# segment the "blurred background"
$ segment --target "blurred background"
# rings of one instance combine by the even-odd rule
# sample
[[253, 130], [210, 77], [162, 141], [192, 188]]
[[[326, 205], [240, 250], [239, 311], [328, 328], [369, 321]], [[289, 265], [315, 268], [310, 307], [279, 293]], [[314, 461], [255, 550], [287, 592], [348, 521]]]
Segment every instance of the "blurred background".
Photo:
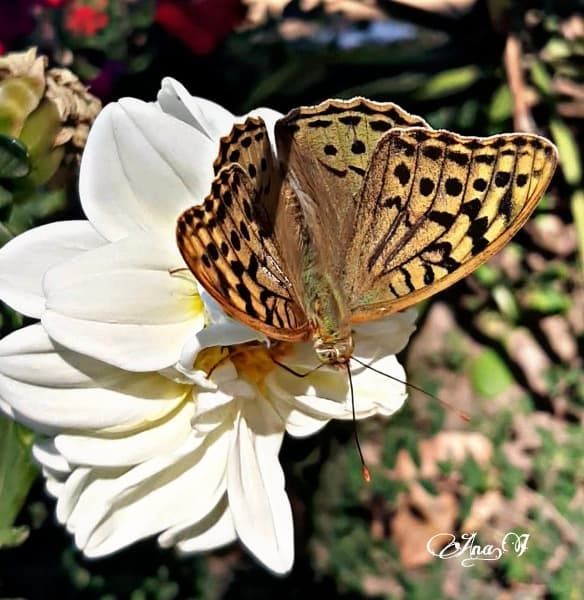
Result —
[[[584, 374], [582, 362], [584, 339], [584, 190], [581, 155], [584, 136], [584, 6], [581, 0], [193, 0], [0, 0], [0, 99], [19, 74], [2, 62], [2, 54], [36, 46], [54, 68], [67, 68], [79, 77], [64, 81], [77, 100], [58, 118], [43, 102], [16, 117], [0, 107], [0, 201], [0, 243], [39, 223], [81, 216], [75, 185], [79, 154], [100, 102], [84, 93], [82, 83], [105, 104], [126, 94], [153, 101], [163, 76], [174, 76], [194, 94], [209, 98], [240, 114], [262, 104], [285, 112], [295, 106], [357, 95], [396, 102], [436, 127], [477, 136], [522, 129], [550, 137], [560, 149], [561, 164], [551, 186], [529, 223], [500, 254], [470, 277], [421, 305], [418, 330], [402, 357], [410, 380], [470, 415], [468, 424], [437, 402], [413, 390], [405, 408], [389, 422], [370, 420], [359, 425], [360, 438], [374, 481], [364, 486], [349, 424], [333, 423], [321, 434], [305, 440], [286, 439], [281, 454], [294, 513], [297, 559], [289, 578], [272, 577], [236, 545], [205, 556], [181, 558], [148, 540], [109, 558], [87, 562], [54, 518], [54, 508], [28, 455], [32, 435], [8, 421], [0, 420], [0, 598], [182, 599], [285, 598], [323, 594], [338, 598], [492, 598], [505, 599], [584, 598]], [[434, 531], [479, 533], [477, 542], [498, 544], [507, 531], [530, 534], [527, 553], [463, 568], [458, 560], [439, 560], [425, 551], [426, 541]], [[1, 317], [2, 336], [22, 325], [22, 318], [3, 305]], [[35, 76], [63, 83], [64, 72], [52, 70]]]

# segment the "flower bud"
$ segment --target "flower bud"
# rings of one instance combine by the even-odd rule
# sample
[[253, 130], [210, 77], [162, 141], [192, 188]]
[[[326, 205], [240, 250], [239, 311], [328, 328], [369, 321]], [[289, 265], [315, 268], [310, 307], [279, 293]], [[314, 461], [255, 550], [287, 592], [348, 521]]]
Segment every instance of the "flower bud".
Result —
[[[18, 139], [28, 151], [29, 173], [14, 183], [24, 189], [30, 189], [43, 184], [50, 180], [63, 162], [69, 164], [78, 160], [85, 144], [89, 128], [101, 108], [101, 101], [91, 95], [75, 75], [66, 69], [47, 69], [47, 59], [43, 56], [38, 56], [35, 47], [23, 52], [12, 53], [0, 58], [0, 135]], [[2, 175], [17, 179], [16, 173], [3, 173]]]

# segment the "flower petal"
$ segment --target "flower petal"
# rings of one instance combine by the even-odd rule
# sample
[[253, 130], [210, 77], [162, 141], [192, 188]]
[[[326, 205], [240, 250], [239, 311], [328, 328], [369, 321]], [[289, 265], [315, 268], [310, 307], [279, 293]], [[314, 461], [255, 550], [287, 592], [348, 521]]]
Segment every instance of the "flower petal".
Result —
[[112, 241], [125, 237], [129, 233], [146, 230], [173, 240], [177, 217], [187, 208], [201, 201], [209, 192], [213, 174], [212, 165], [217, 148], [205, 135], [183, 122], [161, 111], [154, 105], [127, 98], [107, 106], [100, 114], [92, 127], [82, 159], [80, 174], [80, 194], [83, 208], [89, 220], [102, 235]]
[[283, 574], [291, 570], [294, 554], [293, 525], [291, 507], [285, 491], [284, 475], [277, 458], [283, 435], [283, 424], [277, 413], [268, 410], [269, 404], [265, 401], [247, 402], [236, 424], [236, 431], [231, 448], [228, 465], [227, 485], [229, 502], [236, 530], [242, 542], [262, 563], [276, 573]]
[[76, 544], [90, 557], [104, 556], [143, 538], [190, 520], [201, 520], [213, 510], [225, 493], [225, 463], [231, 435], [230, 429], [225, 429], [196, 449], [185, 453], [183, 457], [161, 468], [161, 461], [151, 460], [110, 481], [104, 478], [89, 483], [81, 493], [67, 523], [68, 527], [75, 533]]
[[118, 431], [129, 430], [160, 418], [174, 410], [183, 401], [190, 388], [170, 381], [157, 373], [137, 374], [123, 371], [56, 345], [49, 337], [41, 325], [37, 324], [19, 330], [0, 340], [0, 396], [13, 417], [40, 431], [56, 431], [64, 429], [113, 429]]
[[192, 523], [171, 528], [159, 536], [158, 540], [161, 547], [169, 547], [176, 544], [180, 553], [190, 553], [206, 551], [224, 546], [236, 540], [237, 536], [230, 511], [228, 507], [226, 494], [214, 509], [202, 520]]
[[143, 371], [163, 369], [177, 362], [186, 337], [204, 326], [204, 311], [194, 280], [169, 272], [180, 260], [175, 248], [152, 237], [147, 233], [140, 233], [86, 253], [51, 269], [45, 277], [44, 286], [47, 298], [47, 310], [43, 315], [43, 323], [49, 333], [60, 343], [74, 350], [129, 370]]
[[[285, 420], [290, 434], [300, 436], [308, 435], [319, 428], [318, 423], [332, 419], [349, 419], [353, 418], [352, 403], [347, 373], [340, 370], [324, 367], [302, 379], [282, 370], [274, 370], [267, 376], [266, 381], [270, 395], [280, 400], [276, 406]], [[351, 367], [354, 395], [355, 416], [358, 420], [377, 414], [390, 415], [401, 407], [407, 396], [404, 383], [399, 382], [352, 362]], [[406, 377], [404, 370], [393, 354], [379, 360], [363, 359], [372, 367], [404, 382]], [[306, 356], [310, 350], [299, 343], [291, 355], [286, 357], [286, 364], [297, 370], [305, 370], [312, 359]], [[304, 413], [307, 418], [303, 418], [300, 413]]]
[[192, 371], [192, 367], [200, 351], [205, 348], [215, 346], [227, 346], [255, 340], [265, 341], [265, 336], [259, 332], [252, 329], [231, 319], [227, 319], [222, 322], [208, 325], [204, 328], [194, 332], [187, 340], [183, 346], [180, 357], [179, 362], [180, 371], [185, 375]]
[[[389, 374], [391, 378], [380, 374], [366, 368], [353, 365], [352, 370], [356, 415], [358, 419], [374, 414], [389, 416], [401, 408], [407, 397], [406, 384], [406, 374], [403, 367], [394, 355], [390, 355], [375, 361], [366, 360], [366, 362], [382, 373]], [[352, 418], [348, 415], [341, 418]]]
[[354, 327], [355, 351], [355, 356], [364, 359], [369, 359], [399, 353], [406, 345], [411, 335], [415, 330], [415, 321], [417, 317], [417, 310], [412, 309], [381, 319], [359, 324]]
[[39, 319], [45, 306], [45, 297], [42, 288], [42, 279], [46, 271], [56, 265], [86, 251], [104, 245], [107, 241], [99, 235], [87, 221], [67, 221], [53, 223], [32, 229], [11, 240], [0, 250], [0, 299], [22, 314]]
[[[157, 100], [163, 111], [195, 128], [206, 136], [209, 140], [216, 142], [231, 131], [235, 118], [233, 114], [219, 105], [203, 98], [191, 96], [184, 86], [176, 80], [170, 77], [165, 77], [162, 81]], [[218, 143], [215, 149], [218, 150]]]
[[72, 470], [71, 466], [59, 452], [55, 447], [53, 439], [38, 440], [33, 446], [32, 451], [33, 457], [45, 468], [49, 470], [54, 474], [65, 475], [69, 474]]
[[190, 422], [194, 409], [194, 404], [190, 402], [183, 402], [176, 410], [160, 420], [148, 423], [148, 426], [122, 436], [116, 433], [83, 432], [76, 434], [60, 434], [55, 437], [54, 445], [67, 462], [78, 465], [87, 465], [95, 467], [116, 467], [131, 466], [171, 452], [181, 444], [192, 432]]

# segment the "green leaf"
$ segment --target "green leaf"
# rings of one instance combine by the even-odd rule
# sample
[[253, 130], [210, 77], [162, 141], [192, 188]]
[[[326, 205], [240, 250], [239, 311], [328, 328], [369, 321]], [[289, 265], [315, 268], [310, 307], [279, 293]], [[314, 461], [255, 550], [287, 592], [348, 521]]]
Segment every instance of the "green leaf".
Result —
[[0, 134], [0, 178], [11, 179], [20, 178], [26, 176], [30, 170], [30, 164], [28, 152], [26, 146], [17, 139], [4, 135]]
[[11, 203], [13, 198], [12, 193], [7, 190], [7, 189], [0, 185], [0, 209], [1, 209], [7, 206]]
[[571, 210], [577, 233], [580, 263], [580, 267], [584, 270], [584, 190], [581, 189], [574, 192], [571, 199]]
[[416, 100], [424, 100], [442, 98], [462, 91], [468, 88], [480, 78], [482, 72], [475, 64], [462, 67], [443, 71], [432, 77], [421, 87], [416, 91], [413, 95]]
[[470, 378], [473, 389], [481, 395], [488, 398], [496, 396], [507, 388], [513, 381], [513, 377], [507, 366], [500, 356], [493, 349], [486, 349], [476, 358], [470, 363]]
[[497, 284], [501, 278], [501, 271], [496, 267], [489, 263], [486, 263], [482, 265], [475, 271], [474, 276], [479, 282], [483, 286], [490, 288]]
[[34, 438], [33, 433], [6, 417], [0, 417], [0, 548], [6, 545], [13, 545], [24, 540], [26, 536], [22, 528], [14, 528], [13, 523], [21, 509], [31, 486], [37, 475], [38, 471], [36, 466], [32, 461], [30, 451]]
[[5, 548], [19, 546], [27, 539], [30, 531], [28, 527], [24, 526], [16, 527], [4, 529], [0, 529], [0, 548]]
[[488, 110], [488, 114], [490, 121], [499, 122], [507, 120], [512, 116], [513, 110], [513, 101], [509, 85], [505, 84], [499, 87], [491, 98], [491, 102]]
[[569, 295], [563, 292], [550, 287], [541, 287], [528, 290], [520, 297], [521, 304], [524, 308], [545, 314], [554, 314], [567, 312], [571, 306], [571, 300]]
[[533, 83], [544, 95], [549, 96], [552, 91], [552, 81], [550, 76], [545, 66], [539, 61], [535, 61], [531, 68], [531, 79]]
[[564, 176], [567, 182], [572, 185], [576, 185], [581, 181], [582, 175], [582, 161], [577, 141], [570, 128], [566, 125], [564, 121], [558, 118], [553, 118], [550, 122], [550, 130], [554, 141], [558, 148], [560, 163]]
[[47, 192], [41, 190], [32, 192], [27, 191], [15, 201], [11, 208], [9, 220], [4, 224], [6, 232], [2, 232], [2, 228], [0, 226], [0, 240], [4, 240], [2, 233], [10, 233], [11, 238], [33, 227], [38, 221], [49, 218], [56, 213], [65, 209], [67, 202], [66, 191], [62, 188]]
[[514, 296], [509, 288], [503, 285], [496, 285], [492, 291], [492, 296], [500, 311], [511, 321], [516, 321], [519, 316], [519, 309]]

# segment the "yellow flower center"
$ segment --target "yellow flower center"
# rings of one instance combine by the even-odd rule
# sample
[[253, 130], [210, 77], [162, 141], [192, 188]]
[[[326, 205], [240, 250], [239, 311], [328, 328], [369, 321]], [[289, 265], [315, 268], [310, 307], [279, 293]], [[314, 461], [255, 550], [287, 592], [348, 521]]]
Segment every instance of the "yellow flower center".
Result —
[[238, 374], [262, 390], [265, 378], [277, 365], [275, 361], [279, 362], [292, 351], [293, 344], [282, 342], [274, 342], [269, 348], [260, 342], [248, 342], [224, 347], [217, 346], [204, 349], [198, 354], [194, 367], [197, 370], [203, 370], [209, 377], [215, 369], [228, 360], [232, 362], [237, 370]]

